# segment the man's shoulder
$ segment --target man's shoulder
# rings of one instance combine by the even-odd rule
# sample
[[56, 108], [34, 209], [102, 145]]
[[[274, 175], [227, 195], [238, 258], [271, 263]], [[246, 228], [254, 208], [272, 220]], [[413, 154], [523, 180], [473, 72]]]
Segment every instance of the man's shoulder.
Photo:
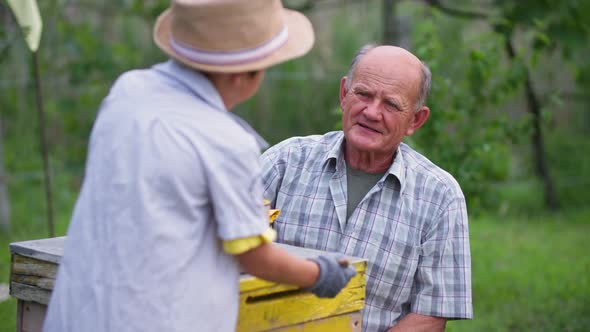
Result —
[[333, 132], [329, 132], [323, 135], [313, 135], [292, 137], [280, 142], [266, 150], [263, 155], [269, 156], [272, 155], [288, 156], [290, 158], [295, 158], [303, 155], [307, 156], [311, 154], [321, 156], [330, 152], [341, 139], [343, 135], [341, 131], [335, 131]]
[[436, 164], [425, 156], [406, 144], [402, 142], [400, 149], [404, 159], [405, 166], [411, 181], [413, 178], [415, 182], [419, 178], [423, 182], [436, 186], [440, 189], [445, 191], [449, 190], [458, 194], [463, 195], [459, 184], [452, 174]]

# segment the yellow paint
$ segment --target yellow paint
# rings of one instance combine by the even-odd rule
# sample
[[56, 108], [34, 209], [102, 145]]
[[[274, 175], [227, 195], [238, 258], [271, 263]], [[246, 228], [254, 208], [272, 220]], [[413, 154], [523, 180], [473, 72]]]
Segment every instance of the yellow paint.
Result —
[[274, 329], [270, 331], [274, 332], [361, 332], [361, 313], [357, 311], [356, 313], [346, 314], [300, 324], [294, 325], [289, 327]]
[[[343, 290], [334, 299], [320, 299], [311, 293], [299, 290], [294, 286], [272, 283], [254, 278], [242, 279], [240, 283], [240, 307], [237, 332], [252, 331], [264, 331], [299, 324], [348, 313], [358, 312], [364, 307], [365, 293], [365, 278], [366, 262], [361, 261], [353, 264], [357, 270], [357, 274]], [[342, 331], [352, 331], [350, 330], [338, 330]]]
[[279, 209], [271, 209], [268, 211], [269, 217], [269, 223], [272, 224], [273, 224], [275, 220], [280, 214], [281, 210]]
[[[363, 260], [351, 261], [358, 273], [341, 292], [334, 299], [321, 299], [309, 292], [303, 291], [292, 285], [271, 283], [248, 275], [243, 275], [240, 281], [240, 302], [237, 332], [271, 331], [292, 332], [302, 331], [307, 332], [355, 332], [360, 331], [360, 314], [365, 302], [365, 291], [367, 262]], [[33, 300], [42, 303], [47, 303], [38, 299], [42, 294], [48, 301], [57, 269], [57, 264], [14, 254], [12, 260], [11, 282], [14, 286], [19, 283], [36, 291], [25, 296], [25, 300]], [[304, 258], [307, 249], [284, 246], [292, 250], [299, 251]], [[18, 294], [11, 294], [19, 298]]]

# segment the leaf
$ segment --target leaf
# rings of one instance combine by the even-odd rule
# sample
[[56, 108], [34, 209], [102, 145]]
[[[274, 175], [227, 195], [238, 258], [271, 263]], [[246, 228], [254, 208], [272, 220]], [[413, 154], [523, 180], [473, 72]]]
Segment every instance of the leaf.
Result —
[[534, 37], [533, 39], [532, 46], [536, 51], [540, 51], [550, 46], [551, 45], [551, 41], [550, 37], [546, 34], [541, 32], [537, 32]]

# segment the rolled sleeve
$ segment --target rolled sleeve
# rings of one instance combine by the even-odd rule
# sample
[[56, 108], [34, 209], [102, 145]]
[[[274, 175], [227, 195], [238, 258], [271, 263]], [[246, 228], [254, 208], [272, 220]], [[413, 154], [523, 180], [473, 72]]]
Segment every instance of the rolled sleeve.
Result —
[[223, 247], [225, 252], [232, 255], [238, 255], [260, 246], [263, 244], [273, 242], [276, 238], [276, 233], [272, 228], [268, 228], [265, 232], [259, 235], [250, 237], [243, 238], [232, 240], [228, 240], [223, 242]]

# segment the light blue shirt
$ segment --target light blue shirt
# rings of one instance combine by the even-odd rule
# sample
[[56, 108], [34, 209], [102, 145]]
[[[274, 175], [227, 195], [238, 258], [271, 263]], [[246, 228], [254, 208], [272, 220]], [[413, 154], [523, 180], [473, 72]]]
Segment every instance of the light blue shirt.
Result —
[[222, 241], [258, 235], [267, 230], [268, 224], [263, 202], [259, 160], [260, 151], [256, 136], [251, 128], [227, 111], [217, 91], [205, 76], [172, 61], [147, 69], [127, 72], [118, 79], [103, 103], [92, 131], [84, 181], [70, 225], [56, 283], [50, 303], [44, 331], [142, 331], [234, 331], [237, 319], [239, 288], [239, 267], [235, 258], [222, 251]]
[[452, 176], [406, 145], [402, 143], [389, 170], [369, 191], [346, 220], [347, 196], [346, 165], [343, 152], [344, 136], [341, 131], [318, 135], [288, 139], [267, 150], [262, 156], [265, 196], [281, 213], [274, 222], [278, 242], [327, 251], [332, 251], [368, 259], [366, 305], [363, 315], [363, 331], [380, 332], [387, 330], [410, 312], [453, 319], [472, 318], [471, 279], [471, 266], [467, 214], [464, 196], [458, 184]]

